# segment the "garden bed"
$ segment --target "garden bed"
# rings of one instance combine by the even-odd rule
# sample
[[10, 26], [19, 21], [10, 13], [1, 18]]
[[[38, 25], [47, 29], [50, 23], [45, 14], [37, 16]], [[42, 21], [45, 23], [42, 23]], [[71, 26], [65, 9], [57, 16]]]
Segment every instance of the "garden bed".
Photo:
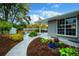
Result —
[[[74, 48], [74, 47], [67, 45], [64, 44], [64, 46], [53, 49], [49, 49], [48, 47], [48, 43], [44, 44], [43, 45], [40, 41], [41, 38], [37, 38], [33, 40], [29, 45], [27, 49], [27, 56], [60, 56], [59, 49], [62, 48], [70, 47]], [[79, 48], [75, 48], [78, 50], [79, 52]]]
[[7, 53], [8, 51], [9, 53], [10, 49], [20, 42], [21, 41], [16, 42], [12, 40], [8, 39], [0, 39], [0, 56], [5, 56]]
[[56, 56], [60, 55], [58, 53], [58, 47], [56, 50], [55, 48], [53, 52], [55, 53], [52, 53], [52, 50], [48, 49], [48, 48], [47, 44], [44, 44], [40, 43], [40, 38], [36, 38], [38, 39], [33, 40], [29, 45], [27, 49], [27, 55], [30, 56], [52, 56], [52, 55]]

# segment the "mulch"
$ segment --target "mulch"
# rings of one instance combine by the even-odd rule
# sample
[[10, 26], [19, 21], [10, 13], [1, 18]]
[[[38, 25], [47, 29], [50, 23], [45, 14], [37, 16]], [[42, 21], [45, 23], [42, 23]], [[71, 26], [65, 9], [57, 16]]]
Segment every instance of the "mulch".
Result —
[[40, 39], [41, 38], [36, 38], [38, 39], [33, 40], [29, 45], [27, 49], [27, 56], [59, 56], [58, 48], [54, 49], [52, 49], [52, 50], [48, 48], [47, 44], [43, 44], [39, 41]]
[[20, 42], [16, 42], [9, 39], [0, 39], [0, 56], [4, 56], [11, 50], [9, 49], [13, 49], [11, 48], [15, 46], [15, 45], [19, 43]]

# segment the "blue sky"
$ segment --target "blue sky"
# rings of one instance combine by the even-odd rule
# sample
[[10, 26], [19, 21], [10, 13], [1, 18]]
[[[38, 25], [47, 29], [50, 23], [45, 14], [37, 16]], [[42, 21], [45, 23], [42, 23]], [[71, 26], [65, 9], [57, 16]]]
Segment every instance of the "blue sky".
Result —
[[40, 17], [43, 19], [55, 16], [56, 15], [57, 15], [68, 12], [76, 10], [79, 10], [79, 3], [68, 3], [70, 4], [66, 3], [30, 3], [29, 5], [30, 9], [28, 15], [30, 15], [32, 19], [32, 20], [37, 21], [39, 16]]

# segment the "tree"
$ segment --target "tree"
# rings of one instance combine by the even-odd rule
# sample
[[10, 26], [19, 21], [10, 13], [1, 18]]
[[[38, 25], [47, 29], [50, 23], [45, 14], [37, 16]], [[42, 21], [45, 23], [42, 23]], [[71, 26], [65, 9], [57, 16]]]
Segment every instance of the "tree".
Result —
[[[41, 33], [42, 27], [41, 29], [42, 24], [40, 22], [39, 27], [39, 33]], [[37, 19], [40, 21], [43, 19], [40, 17]]]
[[30, 16], [26, 16], [25, 15], [24, 20], [27, 21], [27, 24], [30, 24], [31, 19]]
[[38, 19], [39, 20], [43, 20], [40, 16]]
[[16, 4], [18, 3], [1, 3], [0, 6], [0, 12], [3, 13], [3, 20], [8, 21], [10, 17], [11, 19], [12, 17], [11, 21], [13, 22], [17, 17], [18, 16], [22, 16], [22, 17], [26, 15], [29, 11], [29, 7], [28, 4], [22, 3]]

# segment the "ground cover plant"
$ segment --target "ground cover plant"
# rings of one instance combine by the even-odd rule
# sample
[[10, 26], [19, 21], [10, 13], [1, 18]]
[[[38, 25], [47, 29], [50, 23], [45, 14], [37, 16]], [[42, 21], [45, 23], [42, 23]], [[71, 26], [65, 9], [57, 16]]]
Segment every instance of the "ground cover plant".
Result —
[[50, 42], [51, 41], [45, 38], [41, 38], [40, 41], [42, 44], [46, 44]]
[[79, 56], [79, 52], [76, 51], [75, 48], [71, 48], [67, 47], [69, 48], [60, 48], [59, 51], [61, 56]]

